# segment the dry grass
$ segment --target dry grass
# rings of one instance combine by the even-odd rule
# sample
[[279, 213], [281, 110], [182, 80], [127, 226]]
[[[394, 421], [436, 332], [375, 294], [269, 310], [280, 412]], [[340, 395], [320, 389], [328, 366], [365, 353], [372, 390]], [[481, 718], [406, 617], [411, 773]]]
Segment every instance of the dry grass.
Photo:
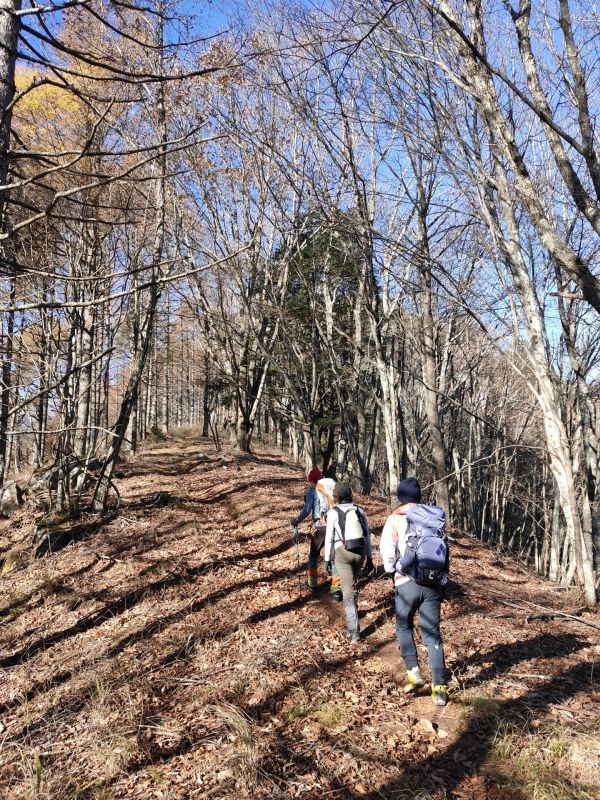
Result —
[[452, 694], [451, 699], [453, 703], [460, 704], [463, 708], [465, 714], [469, 714], [474, 710], [478, 712], [482, 715], [495, 714], [501, 707], [502, 701], [497, 698], [490, 697], [478, 687], [469, 689]]
[[326, 728], [334, 728], [344, 723], [347, 717], [347, 710], [345, 706], [339, 703], [326, 701], [325, 700], [314, 714], [315, 718], [319, 721], [322, 726]]
[[[498, 765], [500, 780], [507, 798], [513, 795], [524, 796], [532, 800], [578, 800], [600, 797], [600, 790], [598, 786], [598, 766], [600, 762], [600, 742], [596, 736], [571, 730], [552, 723], [518, 723], [499, 720], [490, 755], [492, 761]], [[505, 767], [510, 763], [510, 771]]]
[[140, 750], [139, 738], [141, 722], [140, 712], [131, 694], [131, 690], [128, 685], [115, 691], [109, 683], [99, 682], [87, 706], [87, 718], [92, 746], [84, 755], [88, 766], [88, 772], [100, 779], [113, 776], [123, 771], [131, 760]]
[[22, 787], [23, 795], [36, 800], [45, 800], [45, 794], [43, 794], [43, 782], [44, 776], [41, 758], [38, 751], [26, 745], [11, 743], [5, 750], [3, 757], [10, 766], [16, 780]]
[[260, 768], [260, 749], [258, 736], [254, 729], [254, 723], [239, 708], [232, 704], [221, 704], [213, 706], [214, 716], [223, 723], [227, 731], [228, 751], [224, 760], [225, 771], [230, 771], [240, 788], [250, 796], [259, 783], [261, 775]]
[[65, 774], [63, 761], [56, 762], [58, 756], [62, 756], [62, 742], [58, 739], [54, 743], [52, 735], [48, 735], [45, 749], [42, 753], [28, 743], [11, 745], [8, 753], [21, 777], [19, 788], [9, 797], [27, 800], [78, 800], [83, 797], [98, 800], [108, 800], [112, 795], [104, 786], [117, 776], [123, 774], [132, 760], [140, 754], [140, 713], [128, 687], [115, 690], [108, 683], [98, 682], [86, 704], [86, 726], [85, 737], [78, 746], [73, 747], [69, 760], [69, 773]]

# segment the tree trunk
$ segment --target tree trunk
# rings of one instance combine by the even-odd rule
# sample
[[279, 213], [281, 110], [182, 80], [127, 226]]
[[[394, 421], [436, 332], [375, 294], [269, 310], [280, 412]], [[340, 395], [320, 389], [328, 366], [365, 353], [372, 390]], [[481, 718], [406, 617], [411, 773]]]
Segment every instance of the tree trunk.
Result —
[[242, 453], [251, 453], [251, 443], [254, 426], [248, 419], [242, 416], [239, 416], [236, 424], [235, 439], [235, 445], [237, 450]]
[[[167, 157], [166, 144], [168, 137], [165, 102], [165, 85], [162, 81], [157, 84], [157, 128], [160, 144], [158, 161], [159, 173], [156, 180], [156, 192], [155, 196], [156, 220], [151, 268], [152, 280], [148, 289], [147, 304], [143, 322], [139, 334], [140, 339], [137, 352], [132, 359], [130, 374], [121, 404], [117, 421], [113, 429], [109, 451], [101, 469], [94, 493], [93, 504], [94, 510], [101, 513], [106, 510], [114, 469], [117, 463], [130, 421], [132, 411], [139, 398], [139, 389], [153, 338], [155, 321], [160, 294], [160, 285], [157, 280], [164, 252], [166, 232], [166, 185]], [[164, 65], [164, 17], [161, 12], [157, 17], [156, 45], [157, 49], [157, 72], [163, 75]], [[159, 3], [159, 11], [162, 12], [162, 3]]]
[[88, 428], [90, 416], [91, 389], [92, 385], [93, 331], [94, 324], [93, 313], [90, 308], [82, 308], [79, 317], [78, 351], [77, 353], [78, 363], [82, 365], [78, 372], [77, 393], [74, 399], [75, 409], [74, 454], [81, 460], [85, 460], [89, 445]]
[[438, 402], [438, 388], [432, 295], [431, 261], [427, 225], [427, 215], [428, 201], [425, 196], [420, 175], [418, 181], [419, 202], [418, 207], [418, 225], [420, 240], [420, 249], [418, 261], [418, 267], [421, 277], [422, 301], [422, 320], [423, 368], [425, 387], [425, 406], [432, 445], [432, 459], [435, 477], [435, 494], [437, 504], [449, 514], [448, 483], [444, 445], [440, 421]]
[[153, 283], [144, 322], [144, 329], [141, 339], [141, 346], [132, 365], [129, 379], [121, 403], [118, 419], [112, 430], [112, 440], [109, 448], [109, 452], [103, 464], [97, 483], [93, 500], [93, 509], [102, 514], [106, 509], [114, 469], [118, 461], [122, 445], [124, 441], [134, 406], [139, 396], [139, 388], [145, 365], [151, 339], [159, 293], [157, 286]]
[[[15, 65], [21, 18], [14, 13], [21, 9], [21, 0], [0, 0], [0, 186], [5, 186], [9, 172], [9, 156], [12, 113], [10, 108], [15, 94]], [[13, 352], [14, 312], [9, 312], [4, 339], [2, 358], [0, 398], [0, 486], [3, 482], [7, 469], [9, 408], [10, 402]], [[5, 235], [9, 228], [6, 214], [7, 190], [0, 189], [0, 232]], [[12, 261], [12, 247], [9, 241], [2, 246], [2, 260], [6, 264]], [[10, 297], [12, 306], [15, 300], [15, 279], [12, 278]]]
[[[10, 310], [6, 317], [6, 327], [3, 331], [3, 344], [0, 395], [0, 486], [4, 481], [8, 467], [8, 456], [10, 401], [11, 397], [14, 342], [15, 314]], [[13, 277], [11, 281], [10, 298], [10, 306], [14, 305], [16, 297], [16, 281]]]
[[[12, 115], [11, 106], [15, 93], [15, 65], [21, 17], [16, 14], [21, 8], [21, 0], [0, 0], [0, 185], [4, 186], [7, 182], [9, 167], [9, 153]], [[5, 207], [6, 203], [6, 191], [0, 188], [0, 231], [6, 233]]]

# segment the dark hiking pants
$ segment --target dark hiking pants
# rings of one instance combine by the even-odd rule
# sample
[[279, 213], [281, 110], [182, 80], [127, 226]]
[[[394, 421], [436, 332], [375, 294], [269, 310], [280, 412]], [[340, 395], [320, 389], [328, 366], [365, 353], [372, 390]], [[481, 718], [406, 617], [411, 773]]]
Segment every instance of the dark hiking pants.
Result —
[[422, 639], [428, 651], [430, 669], [432, 674], [432, 684], [437, 685], [445, 683], [445, 665], [443, 645], [440, 632], [440, 614], [442, 595], [442, 588], [418, 586], [412, 579], [395, 587], [396, 632], [400, 651], [407, 670], [419, 666], [413, 634], [415, 612], [418, 611]]
[[314, 560], [315, 564], [318, 562], [319, 555], [324, 545], [326, 532], [326, 527], [322, 525], [314, 525], [314, 533], [311, 539], [310, 544], [309, 559]]
[[[318, 588], [318, 566], [320, 553], [324, 545], [326, 533], [326, 526], [315, 524], [313, 536], [310, 541], [307, 582], [312, 589]], [[340, 581], [334, 564], [331, 579], [330, 591], [333, 595], [340, 590]]]

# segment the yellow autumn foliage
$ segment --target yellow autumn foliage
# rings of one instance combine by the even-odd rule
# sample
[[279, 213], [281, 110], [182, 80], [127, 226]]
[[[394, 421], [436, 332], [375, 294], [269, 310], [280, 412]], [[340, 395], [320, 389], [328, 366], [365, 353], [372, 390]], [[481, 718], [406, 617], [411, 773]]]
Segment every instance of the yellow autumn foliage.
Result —
[[74, 93], [65, 88], [43, 82], [44, 74], [29, 67], [20, 67], [16, 74], [15, 81], [18, 94], [25, 93], [18, 98], [13, 113], [13, 125], [20, 140], [29, 149], [53, 150], [57, 147], [66, 148], [75, 144], [80, 137], [80, 128], [85, 112], [82, 102]]

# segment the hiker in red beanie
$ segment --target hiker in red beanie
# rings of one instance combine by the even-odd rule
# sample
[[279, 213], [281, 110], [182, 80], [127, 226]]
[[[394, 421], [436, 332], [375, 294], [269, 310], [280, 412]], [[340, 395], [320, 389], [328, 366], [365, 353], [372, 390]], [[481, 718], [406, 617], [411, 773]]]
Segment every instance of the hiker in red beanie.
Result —
[[[333, 489], [336, 482], [331, 478], [324, 478], [320, 469], [314, 467], [308, 472], [307, 479], [309, 486], [304, 499], [304, 506], [300, 514], [290, 520], [292, 527], [296, 528], [299, 523], [311, 514], [310, 547], [308, 563], [307, 585], [312, 591], [318, 588], [318, 559], [324, 543], [326, 527], [325, 520], [327, 512], [333, 505]], [[331, 594], [334, 599], [341, 602], [342, 598], [340, 579], [334, 566], [331, 575], [332, 579], [330, 589]]]

